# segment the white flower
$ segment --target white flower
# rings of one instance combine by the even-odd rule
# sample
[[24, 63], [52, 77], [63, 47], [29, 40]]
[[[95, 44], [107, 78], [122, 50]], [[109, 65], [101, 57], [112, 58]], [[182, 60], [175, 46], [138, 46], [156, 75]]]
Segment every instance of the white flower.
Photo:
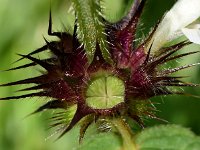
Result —
[[192, 42], [198, 44], [200, 44], [200, 21], [199, 23], [197, 22], [194, 23], [190, 25], [186, 27], [188, 28], [183, 28], [182, 31], [185, 36]]
[[180, 36], [183, 34], [192, 42], [195, 43], [200, 44], [200, 23], [198, 24], [197, 20], [200, 16], [200, 0], [178, 0], [172, 8], [168, 11], [159, 25], [153, 37], [151, 42], [149, 43], [148, 48], [152, 43], [152, 51], [155, 52], [165, 44], [171, 40]]

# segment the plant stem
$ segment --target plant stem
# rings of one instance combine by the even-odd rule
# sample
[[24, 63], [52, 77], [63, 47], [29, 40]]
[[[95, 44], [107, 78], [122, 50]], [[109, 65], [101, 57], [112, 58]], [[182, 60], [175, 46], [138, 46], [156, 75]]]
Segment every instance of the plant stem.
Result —
[[133, 134], [130, 128], [125, 122], [122, 118], [116, 118], [112, 120], [113, 123], [121, 135], [123, 140], [123, 146], [122, 150], [137, 150], [136, 145], [134, 142], [133, 135]]

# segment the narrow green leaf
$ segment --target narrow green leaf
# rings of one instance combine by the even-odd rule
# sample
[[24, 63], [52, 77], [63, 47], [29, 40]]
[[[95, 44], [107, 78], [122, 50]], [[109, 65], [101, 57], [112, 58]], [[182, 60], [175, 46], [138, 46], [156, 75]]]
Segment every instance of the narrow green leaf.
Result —
[[155, 127], [154, 127], [147, 129], [146, 129], [137, 136], [136, 141], [137, 144], [139, 148], [139, 150], [199, 150], [200, 146], [200, 138], [199, 138], [193, 134], [190, 130], [176, 125], [163, 125]]
[[[96, 3], [94, 3], [93, 9], [95, 8], [94, 12], [96, 13], [94, 17], [95, 21], [94, 19], [95, 22], [97, 34], [97, 41], [100, 47], [102, 54], [104, 58], [107, 62], [112, 63], [112, 62], [108, 48], [108, 44], [107, 42], [105, 30], [105, 26], [102, 19], [103, 19], [102, 9], [100, 3], [101, 0], [96, 0]], [[100, 16], [98, 17], [95, 16]]]
[[72, 0], [76, 15], [77, 19], [78, 31], [78, 38], [83, 44], [87, 54], [88, 59], [90, 63], [93, 59], [96, 48], [96, 47], [99, 43], [99, 46], [102, 52], [104, 58], [110, 62], [110, 55], [108, 50], [108, 46], [106, 40], [106, 36], [104, 33], [104, 25], [102, 21], [102, 15], [101, 11], [100, 0]]

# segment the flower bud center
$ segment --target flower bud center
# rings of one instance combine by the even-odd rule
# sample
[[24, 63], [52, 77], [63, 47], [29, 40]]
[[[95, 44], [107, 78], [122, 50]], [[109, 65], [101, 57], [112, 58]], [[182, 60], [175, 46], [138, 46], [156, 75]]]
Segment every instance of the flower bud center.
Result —
[[86, 102], [89, 107], [96, 109], [106, 109], [111, 108], [115, 106], [120, 103], [124, 102], [125, 90], [124, 82], [120, 79], [116, 77], [112, 76], [102, 76], [97, 78], [96, 78], [93, 80], [92, 80], [87, 89], [86, 94]]

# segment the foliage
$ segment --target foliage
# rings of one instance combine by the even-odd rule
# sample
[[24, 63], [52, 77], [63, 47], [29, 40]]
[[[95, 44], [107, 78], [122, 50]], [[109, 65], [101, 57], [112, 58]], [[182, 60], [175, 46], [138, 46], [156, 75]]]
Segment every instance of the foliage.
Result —
[[[200, 146], [200, 137], [198, 137], [188, 129], [175, 125], [159, 125], [161, 126], [157, 126], [150, 128], [148, 128], [139, 133], [135, 138], [136, 144], [139, 150], [198, 150]], [[86, 139], [82, 145], [80, 145], [78, 149], [83, 150], [90, 150], [94, 149], [103, 150], [119, 150], [120, 148], [120, 143], [118, 137], [112, 133], [105, 133], [101, 134], [97, 134], [90, 137]], [[104, 143], [101, 148], [101, 143]]]

